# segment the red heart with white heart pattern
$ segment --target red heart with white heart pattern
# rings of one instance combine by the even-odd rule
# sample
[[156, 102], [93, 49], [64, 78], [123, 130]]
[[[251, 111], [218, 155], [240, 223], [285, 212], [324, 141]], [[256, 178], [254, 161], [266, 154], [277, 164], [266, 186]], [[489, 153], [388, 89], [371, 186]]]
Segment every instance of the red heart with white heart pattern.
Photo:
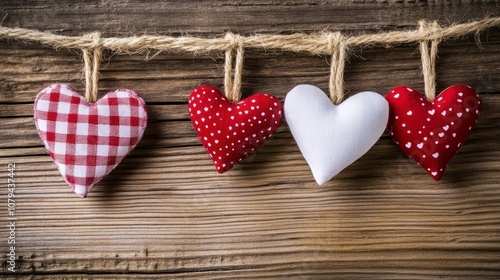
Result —
[[37, 95], [34, 105], [34, 118], [39, 135], [63, 177], [73, 191], [81, 197], [85, 197], [95, 184], [112, 171], [121, 161], [138, 143], [141, 139], [147, 124], [147, 113], [145, 103], [137, 93], [126, 89], [119, 89], [109, 93], [95, 103], [91, 104], [69, 86], [61, 84], [54, 84], [43, 90]]
[[275, 132], [279, 125], [282, 115], [282, 107], [277, 97], [264, 93], [258, 93], [236, 103], [232, 103], [216, 88], [205, 84], [194, 89], [190, 95], [188, 108], [193, 126], [200, 140], [212, 159], [218, 173], [222, 173], [230, 169], [236, 164], [251, 154], [259, 147]]
[[404, 86], [399, 86], [391, 90], [386, 96], [390, 109], [390, 116], [387, 130], [400, 149], [420, 165], [437, 181], [441, 179], [447, 164], [466, 140], [470, 132], [476, 123], [480, 112], [481, 103], [479, 95], [470, 87], [466, 85], [452, 85], [439, 94], [433, 102], [428, 102], [417, 90]]

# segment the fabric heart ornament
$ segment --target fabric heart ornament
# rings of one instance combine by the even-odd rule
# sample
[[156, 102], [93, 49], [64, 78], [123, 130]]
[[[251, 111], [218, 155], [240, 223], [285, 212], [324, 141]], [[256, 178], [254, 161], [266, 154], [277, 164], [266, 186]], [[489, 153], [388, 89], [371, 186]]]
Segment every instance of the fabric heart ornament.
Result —
[[334, 105], [322, 90], [312, 85], [298, 85], [287, 94], [284, 107], [286, 120], [302, 154], [309, 165], [316, 181], [319, 185], [323, 184], [366, 153], [378, 140], [386, 128], [389, 112], [387, 101], [379, 94], [372, 92], [362, 92], [352, 96], [339, 105]]
[[109, 93], [95, 103], [91, 104], [69, 86], [61, 84], [55, 84], [41, 91], [36, 97], [34, 105], [34, 118], [39, 135], [61, 174], [72, 190], [80, 197], [85, 197], [95, 184], [112, 171], [120, 162], [138, 143], [141, 139], [147, 124], [147, 113], [145, 103], [137, 93], [126, 89], [119, 89]]
[[193, 126], [204, 147], [213, 161], [218, 173], [222, 173], [230, 169], [236, 164], [251, 154], [269, 138], [279, 126], [282, 114], [281, 102], [274, 96], [264, 93], [258, 93], [236, 103], [232, 103], [216, 88], [205, 84], [194, 89], [190, 95], [188, 108]]
[[427, 171], [436, 181], [440, 180], [444, 173], [447, 164], [466, 140], [470, 132], [476, 123], [480, 112], [481, 103], [479, 95], [470, 87], [466, 85], [453, 85], [444, 90], [435, 98], [434, 102], [428, 102], [417, 90], [404, 86], [395, 87], [385, 96], [390, 106], [390, 117], [387, 129], [394, 141], [403, 152], [413, 159]]

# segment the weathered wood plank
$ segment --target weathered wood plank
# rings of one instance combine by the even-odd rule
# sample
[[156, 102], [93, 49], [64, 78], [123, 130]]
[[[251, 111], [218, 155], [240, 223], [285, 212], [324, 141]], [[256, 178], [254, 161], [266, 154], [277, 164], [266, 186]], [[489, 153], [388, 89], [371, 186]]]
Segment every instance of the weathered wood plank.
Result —
[[[173, 53], [121, 55], [106, 54], [101, 68], [100, 95], [123, 86], [138, 91], [147, 102], [149, 120], [147, 132], [138, 147], [84, 199], [79, 199], [68, 189], [38, 138], [32, 118], [32, 104], [37, 92], [54, 82], [68, 83], [83, 93], [82, 61], [78, 51], [55, 50], [37, 45], [0, 41], [0, 167], [16, 162], [16, 233], [17, 275], [22, 278], [79, 279], [140, 278], [229, 279], [306, 278], [316, 279], [347, 278], [417, 279], [442, 278], [469, 279], [494, 279], [500, 277], [500, 160], [500, 78], [500, 29], [494, 28], [481, 34], [482, 49], [476, 45], [472, 36], [440, 44], [438, 67], [438, 91], [454, 83], [467, 83], [479, 91], [483, 100], [483, 112], [469, 139], [449, 165], [442, 181], [436, 183], [422, 169], [400, 152], [385, 134], [368, 153], [321, 188], [317, 186], [284, 121], [274, 137], [255, 154], [226, 174], [218, 175], [192, 129], [186, 110], [188, 93], [202, 82], [221, 87], [223, 80], [223, 53], [206, 56]], [[243, 34], [309, 32], [327, 28], [353, 34], [414, 27], [420, 18], [437, 19], [441, 23], [462, 22], [499, 14], [500, 7], [497, 2], [453, 1], [444, 3], [409, 1], [192, 1], [142, 1], [128, 0], [71, 2], [59, 0], [27, 1], [0, 1], [4, 25], [53, 31], [59, 34], [76, 35], [99, 30], [106, 36], [125, 36], [141, 34], [186, 34], [210, 37], [221, 36], [229, 30]], [[274, 94], [283, 101], [286, 94], [295, 84], [310, 83], [327, 90], [329, 58], [261, 50], [246, 50], [243, 95], [262, 91]], [[384, 94], [399, 83], [423, 89], [417, 45], [355, 49], [346, 68], [346, 87], [350, 95], [366, 89]], [[2, 276], [8, 277], [6, 258], [7, 242], [0, 242], [2, 256]], [[6, 201], [7, 188], [0, 187], [0, 200]], [[0, 236], [8, 236], [7, 228], [0, 225]], [[6, 217], [6, 209], [2, 206], [0, 217]]]
[[144, 4], [137, 0], [122, 0], [107, 2], [84, 1], [83, 3], [70, 3], [63, 1], [44, 0], [40, 1], [24, 1], [2, 3], [2, 9], [8, 16], [5, 23], [23, 27], [62, 31], [72, 34], [79, 34], [83, 31], [92, 30], [101, 30], [108, 34], [147, 33], [163, 32], [182, 33], [211, 33], [229, 30], [236, 32], [289, 32], [293, 30], [315, 30], [333, 26], [350, 30], [369, 29], [375, 30], [412, 25], [421, 18], [438, 19], [444, 22], [455, 22], [481, 18], [485, 16], [498, 14], [500, 8], [496, 2], [470, 0], [453, 2], [383, 1], [372, 0], [354, 1], [288, 1], [284, 0], [274, 1], [263, 1], [255, 0], [242, 2], [232, 0], [208, 1], [163, 1], [157, 0]]

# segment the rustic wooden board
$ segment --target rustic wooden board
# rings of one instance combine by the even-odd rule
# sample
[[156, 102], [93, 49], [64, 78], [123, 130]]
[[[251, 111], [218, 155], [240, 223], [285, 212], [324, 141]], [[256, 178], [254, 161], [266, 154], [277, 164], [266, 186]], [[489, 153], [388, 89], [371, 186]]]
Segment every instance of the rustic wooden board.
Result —
[[[38, 138], [32, 118], [32, 104], [36, 93], [51, 83], [68, 83], [83, 93], [82, 61], [79, 50], [55, 50], [38, 45], [0, 40], [0, 162], [2, 183], [0, 189], [0, 251], [2, 255], [2, 277], [14, 277], [7, 270], [7, 163], [16, 163], [16, 275], [22, 278], [84, 279], [135, 278], [235, 279], [294, 278], [300, 279], [363, 278], [397, 279], [410, 278], [496, 279], [500, 276], [500, 35], [498, 27], [481, 33], [481, 49], [472, 36], [441, 43], [437, 68], [439, 91], [454, 83], [466, 83], [477, 89], [484, 101], [483, 112], [468, 141], [451, 162], [441, 182], [435, 182], [418, 166], [401, 153], [385, 134], [368, 153], [324, 186], [318, 188], [285, 123], [281, 125], [276, 135], [254, 155], [228, 173], [218, 175], [192, 129], [187, 112], [187, 97], [194, 86], [205, 83], [221, 86], [223, 81], [223, 53], [194, 57], [190, 54], [174, 53], [119, 55], [107, 53], [101, 69], [101, 95], [120, 86], [139, 91], [146, 101], [150, 118], [142, 143], [85, 199], [80, 199], [68, 189]], [[0, 1], [0, 10], [4, 26], [32, 28], [68, 35], [77, 35], [98, 30], [105, 36], [128, 36], [134, 34], [189, 34], [209, 37], [222, 35], [229, 30], [243, 34], [309, 32], [327, 28], [353, 34], [415, 27], [419, 18], [436, 19], [442, 24], [480, 19], [487, 15], [499, 16], [500, 7], [496, 2], [460, 1], [441, 2], [399, 1], [249, 1], [243, 4], [238, 1], [83, 1], [47, 0], [43, 1]], [[271, 51], [247, 50], [242, 88], [245, 96], [262, 91], [272, 93], [282, 100], [295, 84], [312, 83], [327, 91], [329, 58]], [[419, 52], [414, 44], [385, 49], [381, 47], [355, 49], [346, 68], [346, 86], [350, 94], [366, 89], [384, 94], [394, 86], [404, 84], [423, 89]]]

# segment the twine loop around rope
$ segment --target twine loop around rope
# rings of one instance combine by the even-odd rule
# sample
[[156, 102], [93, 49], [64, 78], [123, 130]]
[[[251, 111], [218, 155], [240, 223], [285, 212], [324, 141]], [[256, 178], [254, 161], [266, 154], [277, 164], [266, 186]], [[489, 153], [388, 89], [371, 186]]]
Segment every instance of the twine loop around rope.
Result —
[[412, 30], [400, 30], [370, 34], [363, 34], [356, 36], [345, 36], [338, 32], [322, 34], [304, 34], [300, 33], [280, 35], [276, 34], [260, 34], [245, 37], [227, 32], [225, 38], [215, 38], [179, 37], [152, 35], [137, 36], [118, 38], [114, 37], [102, 38], [99, 33], [93, 33], [82, 36], [67, 36], [27, 29], [0, 26], [0, 39], [12, 39], [26, 42], [31, 41], [56, 48], [82, 49], [85, 66], [86, 91], [85, 96], [90, 102], [97, 101], [98, 87], [99, 66], [104, 49], [123, 54], [132, 54], [147, 50], [170, 51], [181, 51], [197, 54], [208, 54], [214, 51], [225, 51], [225, 73], [224, 80], [225, 94], [231, 102], [236, 102], [242, 98], [240, 94], [244, 55], [244, 47], [271, 50], [278, 50], [296, 52], [304, 52], [316, 55], [331, 55], [331, 63], [329, 87], [330, 97], [335, 104], [340, 103], [344, 97], [344, 69], [349, 49], [358, 46], [372, 47], [376, 45], [389, 46], [413, 43], [419, 43], [421, 55], [426, 97], [431, 102], [435, 97], [435, 79], [436, 75], [435, 66], [439, 41], [451, 38], [456, 38], [475, 32], [476, 38], [483, 29], [500, 26], [500, 17], [486, 18], [481, 20], [447, 26], [442, 28], [435, 22], [419, 21], [420, 28]]
[[437, 22], [435, 21], [431, 23], [426, 21], [419, 21], [420, 31], [425, 33], [426, 39], [420, 41], [420, 51], [421, 55], [423, 78], [424, 76], [425, 95], [426, 99], [430, 102], [434, 101], [435, 97], [436, 85], [436, 73], [435, 69], [436, 59], [438, 51], [438, 45], [441, 40], [443, 36], [442, 30]]
[[344, 72], [346, 57], [347, 59], [348, 46], [346, 38], [341, 32], [335, 32], [327, 35], [328, 47], [331, 51], [330, 74], [329, 85], [329, 89], [330, 97], [333, 103], [337, 105], [341, 103], [344, 98]]
[[92, 40], [92, 46], [87, 48], [82, 48], [84, 63], [85, 87], [85, 98], [91, 103], [97, 102], [98, 92], [98, 87], [99, 69], [102, 56], [102, 51], [101, 34], [98, 32], [87, 34], [83, 36]]
[[238, 102], [241, 98], [241, 84], [243, 68], [244, 52], [244, 41], [242, 36], [228, 32], [225, 37], [226, 40], [228, 40], [229, 44], [225, 54], [225, 65], [224, 69], [225, 73], [224, 80], [225, 96], [233, 103]]

